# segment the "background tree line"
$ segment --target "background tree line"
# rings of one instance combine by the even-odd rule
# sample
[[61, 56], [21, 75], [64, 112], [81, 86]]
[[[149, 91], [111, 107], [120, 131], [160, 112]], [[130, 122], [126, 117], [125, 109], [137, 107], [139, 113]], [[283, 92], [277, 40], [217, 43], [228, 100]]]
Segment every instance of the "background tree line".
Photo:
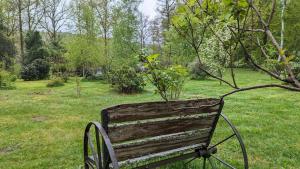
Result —
[[[145, 70], [145, 60], [141, 61], [141, 57], [159, 53], [160, 57], [155, 58], [162, 67], [173, 68], [180, 64], [184, 68], [189, 70], [189, 75], [194, 79], [203, 79], [212, 77], [235, 88], [239, 88], [235, 78], [234, 69], [242, 67], [260, 70], [257, 66], [249, 64], [253, 62], [263, 67], [272, 77], [280, 79], [284, 82], [289, 82], [298, 88], [296, 79], [300, 79], [299, 33], [300, 21], [298, 17], [300, 9], [300, 1], [271, 0], [252, 2], [244, 0], [237, 1], [225, 0], [221, 2], [217, 1], [175, 0], [157, 0], [158, 12], [156, 18], [150, 19], [137, 9], [142, 2], [138, 0], [75, 0], [71, 1], [61, 0], [0, 0], [0, 48], [1, 76], [13, 80], [15, 76], [25, 80], [37, 80], [50, 78], [67, 80], [69, 76], [76, 76], [88, 79], [104, 79], [115, 85], [120, 79], [111, 78], [122, 72], [132, 75], [132, 71], [123, 71], [130, 69], [137, 74]], [[277, 39], [280, 45], [280, 51], [272, 46], [270, 37], [263, 33], [256, 35], [256, 33], [267, 28], [272, 29], [272, 36]], [[122, 76], [124, 81], [138, 85], [144, 84], [138, 80], [133, 83], [130, 76]], [[223, 79], [224, 71], [230, 71], [232, 76], [232, 82]], [[252, 57], [245, 57], [245, 48]], [[286, 69], [286, 60], [290, 66], [290, 71]], [[263, 25], [262, 20], [268, 20], [267, 25]], [[283, 52], [285, 57], [280, 57]], [[257, 29], [262, 26], [264, 29]]]

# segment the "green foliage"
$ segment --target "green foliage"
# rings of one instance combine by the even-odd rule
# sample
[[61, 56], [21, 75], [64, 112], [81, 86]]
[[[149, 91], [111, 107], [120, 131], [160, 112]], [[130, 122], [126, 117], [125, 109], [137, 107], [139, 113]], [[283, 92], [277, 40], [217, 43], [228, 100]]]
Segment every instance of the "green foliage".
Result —
[[[21, 168], [25, 169], [40, 168], [74, 168], [74, 166], [82, 166], [82, 154], [78, 153], [82, 144], [82, 133], [87, 122], [93, 119], [99, 119], [99, 110], [111, 106], [126, 103], [146, 102], [159, 100], [160, 96], [146, 92], [136, 95], [121, 95], [112, 91], [108, 84], [89, 82], [83, 82], [81, 87], [86, 91], [79, 99], [74, 94], [75, 90], [71, 88], [76, 85], [74, 80], [62, 87], [51, 89], [46, 87], [46, 81], [36, 81], [32, 82], [16, 81], [17, 90], [0, 91], [1, 150], [5, 155], [1, 154], [0, 168], [11, 169]], [[300, 137], [299, 133], [300, 123], [300, 95], [296, 92], [292, 92], [281, 89], [262, 89], [242, 93], [226, 98], [224, 113], [231, 119], [242, 135], [247, 148], [247, 152], [251, 159], [251, 168], [258, 169], [278, 168], [278, 166], [289, 169], [300, 168], [300, 152], [298, 148]], [[231, 91], [230, 87], [225, 86], [220, 87], [217, 81], [210, 80], [203, 81], [186, 81], [183, 99], [215, 97]], [[278, 82], [259, 72], [239, 69], [236, 75], [240, 77], [239, 82], [244, 86], [250, 86], [264, 82], [269, 84]], [[237, 149], [235, 141], [231, 140], [224, 145], [218, 153], [231, 164], [240, 163], [236, 159], [240, 157], [240, 151], [232, 151]], [[187, 160], [175, 163], [168, 167], [168, 169], [202, 169], [201, 159], [192, 162], [186, 166]], [[227, 130], [223, 133], [224, 122], [220, 120], [217, 127], [216, 132], [221, 133], [216, 139], [221, 140], [229, 136]], [[12, 162], [12, 158], [19, 159], [18, 163]], [[152, 86], [147, 86], [147, 91], [152, 91]], [[16, 144], [22, 139], [22, 144]], [[69, 157], [67, 160], [59, 157]], [[73, 143], [66, 146], [66, 143]], [[160, 169], [167, 169], [165, 166]], [[226, 73], [226, 77], [231, 76]], [[12, 134], [14, 132], [21, 134]]]
[[[300, 12], [300, 1], [293, 1], [289, 0], [289, 1], [286, 0], [286, 8], [284, 16], [285, 27], [284, 36], [284, 48], [291, 52], [296, 52], [300, 51], [300, 45], [299, 47], [300, 39], [300, 31], [295, 31], [300, 29], [300, 22], [299, 18]], [[281, 10], [282, 4], [281, 6], [279, 1], [277, 4], [275, 16], [274, 16], [271, 24], [270, 27], [274, 33], [277, 39], [280, 39], [281, 23]]]
[[25, 42], [26, 46], [26, 52], [25, 57], [23, 60], [21, 74], [21, 78], [27, 81], [30, 80], [41, 80], [49, 77], [50, 66], [47, 60], [47, 59], [49, 55], [48, 51], [45, 47], [44, 43], [41, 36], [39, 32], [35, 31], [36, 32], [30, 31], [26, 34]]
[[209, 72], [213, 74], [218, 76], [225, 71], [225, 68], [229, 66], [230, 58], [228, 54], [227, 55], [227, 51], [230, 51], [231, 39], [231, 33], [229, 29], [227, 28], [227, 24], [216, 24], [218, 25], [211, 26], [214, 30], [218, 37], [220, 37], [224, 43], [229, 43], [228, 47], [223, 45], [223, 43], [219, 41], [217, 37], [213, 35], [208, 37], [205, 37], [202, 44], [201, 43], [201, 48], [199, 49], [200, 53], [200, 57], [202, 64], [204, 64]]
[[[0, 8], [0, 62], [2, 62], [2, 64], [3, 68], [7, 70], [12, 67], [15, 54], [16, 54], [16, 50], [14, 44], [9, 37], [6, 36], [5, 32], [7, 28], [5, 26], [3, 20], [4, 19], [2, 15], [4, 11], [2, 11], [2, 7], [1, 7]], [[1, 5], [0, 3], [0, 7]]]
[[43, 59], [37, 59], [32, 62], [32, 63], [22, 67], [21, 74], [21, 78], [25, 80], [26, 81], [34, 80], [38, 80], [45, 79], [49, 77], [50, 66], [48, 62]]
[[60, 40], [55, 40], [57, 41], [52, 41], [48, 47], [49, 55], [49, 59], [48, 59], [51, 65], [51, 74], [55, 76], [61, 77], [63, 75], [67, 74], [67, 62], [64, 56], [65, 52], [66, 54], [66, 50], [65, 48], [61, 42]]
[[14, 88], [14, 82], [16, 81], [17, 77], [11, 73], [5, 70], [1, 69], [0, 70], [0, 89], [10, 89]]
[[49, 87], [57, 87], [64, 86], [64, 84], [63, 80], [59, 79], [55, 79], [51, 80], [50, 82], [48, 82], [46, 86]]
[[90, 81], [96, 81], [103, 80], [107, 80], [109, 79], [105, 79], [107, 78], [103, 75], [92, 74], [88, 76], [83, 80]]
[[248, 7], [249, 6], [247, 0], [238, 0], [240, 1], [232, 0], [223, 0], [222, 2], [224, 3], [226, 11], [224, 11], [228, 13], [226, 13], [227, 19], [229, 19], [228, 16], [230, 16], [230, 15], [234, 17], [235, 18], [239, 18], [241, 19], [246, 16]]
[[25, 56], [23, 60], [23, 65], [27, 65], [32, 63], [35, 59], [42, 59], [46, 60], [49, 55], [47, 48], [46, 48], [41, 36], [39, 32], [37, 31], [29, 31], [26, 35], [25, 40], [26, 48], [26, 52]]
[[113, 37], [112, 42], [112, 52], [114, 61], [118, 61], [123, 62], [123, 61], [128, 62], [135, 56], [138, 51], [137, 28], [138, 27], [137, 12], [136, 10], [139, 4], [138, 1], [131, 1], [123, 0], [116, 8], [114, 11], [114, 17], [116, 18], [113, 25], [113, 29], [112, 33]]
[[65, 55], [68, 62], [69, 63], [68, 68], [72, 70], [81, 70], [82, 72], [81, 76], [86, 76], [87, 72], [97, 68], [97, 67], [101, 66], [101, 63], [103, 63], [103, 57], [100, 55], [102, 51], [99, 47], [100, 45], [98, 40], [96, 39], [89, 39], [89, 37], [84, 35], [81, 36], [79, 35], [75, 36], [70, 39], [68, 39], [67, 45], [66, 47], [68, 52]]
[[204, 80], [208, 78], [208, 77], [207, 73], [200, 69], [200, 67], [201, 67], [206, 70], [209, 71], [208, 67], [202, 64], [201, 65], [197, 59], [196, 60], [192, 62], [189, 66], [189, 70], [190, 76], [192, 80]]
[[174, 65], [167, 67], [161, 65], [159, 60], [158, 59], [159, 54], [154, 54], [156, 55], [152, 55], [145, 57], [144, 55], [140, 55], [140, 59], [145, 63], [144, 65], [146, 69], [147, 69], [146, 74], [151, 83], [156, 87], [156, 92], [160, 94], [163, 99], [167, 101], [170, 100], [178, 99], [181, 93], [186, 79], [187, 74], [187, 69], [183, 67], [180, 65]]
[[113, 70], [110, 74], [110, 81], [113, 87], [115, 87], [119, 92], [128, 94], [132, 93], [141, 92], [145, 86], [146, 85], [142, 74], [137, 72], [134, 68], [127, 66], [122, 66], [119, 68], [117, 68]]

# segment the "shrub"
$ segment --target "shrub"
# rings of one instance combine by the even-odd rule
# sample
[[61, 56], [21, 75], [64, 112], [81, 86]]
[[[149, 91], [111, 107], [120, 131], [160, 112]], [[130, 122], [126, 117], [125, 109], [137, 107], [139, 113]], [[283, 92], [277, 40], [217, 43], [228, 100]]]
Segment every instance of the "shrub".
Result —
[[300, 62], [292, 62], [291, 65], [292, 63], [292, 68], [295, 75], [298, 80], [300, 80]]
[[17, 77], [14, 75], [4, 70], [0, 70], [0, 89], [9, 89], [14, 88], [14, 82], [16, 81]]
[[91, 81], [106, 80], [107, 80], [106, 77], [101, 69], [97, 69], [96, 71], [91, 71], [87, 73], [85, 79], [83, 80]]
[[49, 63], [42, 59], [37, 59], [32, 62], [32, 63], [28, 65], [23, 67], [21, 71], [21, 78], [25, 80], [25, 81], [34, 80], [40, 80], [48, 78], [49, 73], [50, 69], [50, 67]]
[[64, 84], [62, 80], [60, 79], [55, 79], [51, 80], [46, 86], [49, 87], [57, 87], [64, 86]]
[[90, 75], [86, 77], [85, 80], [90, 81], [94, 81], [105, 80], [105, 77], [102, 75]]
[[138, 73], [134, 68], [127, 66], [121, 66], [123, 67], [113, 70], [110, 74], [110, 82], [112, 85], [112, 86], [116, 88], [119, 92], [124, 93], [130, 94], [131, 93], [141, 92], [143, 89], [145, 85], [145, 83], [142, 74]]
[[158, 55], [153, 55], [146, 57], [142, 56], [142, 60], [145, 64], [145, 66], [147, 69], [146, 73], [148, 78], [151, 82], [156, 88], [156, 92], [159, 93], [164, 100], [171, 100], [178, 99], [181, 93], [188, 73], [186, 68], [181, 66], [182, 65], [173, 65], [169, 67], [162, 66], [158, 60], [157, 59]]
[[69, 79], [69, 75], [66, 71], [64, 72], [58, 72], [54, 75], [53, 76], [60, 79], [65, 83], [67, 83]]
[[69, 79], [69, 77], [68, 73], [62, 73], [61, 78], [65, 84], [66, 83], [67, 83]]
[[208, 78], [208, 77], [207, 73], [206, 73], [199, 68], [201, 67], [206, 70], [209, 68], [203, 64], [200, 64], [198, 60], [197, 60], [193, 62], [189, 65], [189, 70], [190, 76], [192, 80], [203, 80]]

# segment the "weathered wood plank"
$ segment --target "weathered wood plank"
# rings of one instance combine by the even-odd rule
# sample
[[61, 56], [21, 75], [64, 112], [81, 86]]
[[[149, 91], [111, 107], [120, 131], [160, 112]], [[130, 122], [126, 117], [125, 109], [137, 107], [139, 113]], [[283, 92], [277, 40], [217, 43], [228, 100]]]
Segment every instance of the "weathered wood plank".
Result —
[[171, 150], [198, 144], [205, 144], [208, 140], [209, 133], [211, 130], [211, 128], [206, 128], [208, 129], [190, 131], [188, 132], [184, 132], [173, 134], [161, 136], [155, 138], [151, 138], [143, 140], [144, 141], [139, 141], [123, 144], [119, 144], [114, 146], [118, 160], [122, 161], [135, 158], [140, 157], [151, 154], [159, 153]]
[[120, 161], [119, 164], [120, 166], [124, 166], [139, 162], [146, 161], [157, 158], [164, 158], [166, 157], [171, 158], [180, 155], [178, 156], [183, 155], [186, 153], [193, 153], [194, 155], [192, 156], [196, 157], [197, 155], [196, 153], [194, 154], [194, 150], [203, 147], [201, 146], [205, 146], [202, 144], [196, 144], [189, 146], [185, 147], [177, 148], [179, 149], [174, 149], [167, 151], [159, 153], [151, 154], [136, 158], [130, 159], [124, 161]]
[[209, 128], [212, 127], [214, 121], [218, 113], [211, 113], [213, 114], [199, 115], [195, 115], [180, 117], [166, 118], [154, 120], [144, 121], [138, 121], [129, 123], [109, 125], [108, 130], [109, 136], [113, 144], [114, 143], [118, 143], [133, 140], [145, 138], [176, 133], [189, 131], [193, 130]]
[[124, 122], [128, 121], [141, 120], [157, 118], [176, 116], [190, 115], [194, 114], [203, 113], [218, 112], [220, 100], [216, 99], [200, 99], [198, 100], [177, 101], [163, 102], [151, 102], [147, 103], [127, 104], [112, 107], [104, 110], [103, 112], [107, 112], [109, 117], [110, 122]]

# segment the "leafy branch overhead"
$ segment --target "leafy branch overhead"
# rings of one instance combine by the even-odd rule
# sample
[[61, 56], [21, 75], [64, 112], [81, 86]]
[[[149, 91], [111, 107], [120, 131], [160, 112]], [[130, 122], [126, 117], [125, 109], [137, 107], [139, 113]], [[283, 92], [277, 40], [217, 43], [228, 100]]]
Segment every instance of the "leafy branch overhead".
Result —
[[[193, 48], [200, 63], [204, 63], [210, 55], [217, 56], [222, 60], [222, 54], [224, 57], [223, 62], [218, 64], [231, 69], [231, 76], [232, 82], [225, 80], [222, 76], [207, 70], [203, 66], [200, 68], [213, 78], [217, 79], [234, 88], [238, 91], [243, 91], [237, 85], [233, 68], [235, 64], [234, 60], [242, 57], [248, 65], [267, 74], [285, 84], [277, 86], [270, 85], [274, 87], [281, 87], [295, 91], [300, 91], [300, 84], [297, 78], [298, 71], [294, 64], [296, 56], [290, 54], [287, 49], [281, 47], [270, 26], [276, 9], [276, 1], [274, 0], [272, 6], [268, 9], [271, 12], [267, 14], [261, 12], [257, 5], [264, 4], [260, 2], [243, 0], [231, 0], [215, 1], [205, 0], [201, 1], [191, 0], [183, 0], [177, 8], [176, 12], [172, 20], [175, 29], [190, 45]], [[218, 49], [214, 49], [215, 41], [221, 47]], [[281, 58], [270, 62], [271, 58], [277, 58]], [[206, 53], [201, 50], [212, 49]], [[264, 87], [269, 85], [259, 85], [259, 88]], [[216, 63], [217, 59], [215, 59], [215, 62], [209, 61], [209, 63]], [[219, 69], [218, 66], [214, 66], [215, 69]], [[264, 19], [266, 15], [268, 20]], [[215, 50], [219, 52], [214, 54]], [[270, 64], [274, 65], [265, 67]], [[260, 41], [264, 41], [263, 45]], [[276, 51], [271, 53], [268, 51]], [[252, 88], [253, 87], [247, 87], [247, 89]], [[207, 46], [207, 41], [210, 47]], [[212, 41], [208, 42], [210, 38]], [[223, 51], [223, 54], [219, 53]]]

